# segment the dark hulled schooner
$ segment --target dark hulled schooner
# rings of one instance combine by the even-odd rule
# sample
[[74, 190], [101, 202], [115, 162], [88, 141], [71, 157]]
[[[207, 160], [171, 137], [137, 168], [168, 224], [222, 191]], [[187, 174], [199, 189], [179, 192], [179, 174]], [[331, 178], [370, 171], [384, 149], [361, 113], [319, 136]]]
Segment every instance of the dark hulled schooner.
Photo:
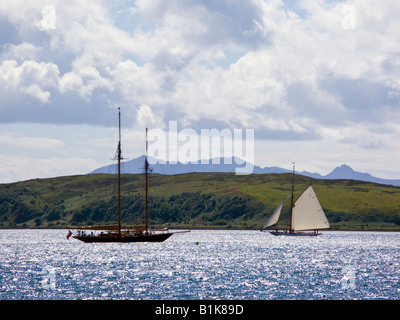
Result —
[[67, 239], [71, 236], [74, 238], [87, 243], [103, 242], [162, 242], [168, 239], [173, 233], [169, 232], [168, 228], [153, 228], [148, 226], [148, 172], [149, 168], [148, 157], [147, 127], [146, 130], [146, 145], [145, 168], [145, 199], [145, 225], [129, 226], [123, 227], [121, 224], [121, 164], [122, 157], [121, 144], [121, 119], [120, 108], [118, 108], [119, 132], [119, 138], [117, 151], [118, 169], [118, 225], [98, 226], [75, 227], [71, 227], [68, 229], [75, 229], [74, 232], [69, 231]]

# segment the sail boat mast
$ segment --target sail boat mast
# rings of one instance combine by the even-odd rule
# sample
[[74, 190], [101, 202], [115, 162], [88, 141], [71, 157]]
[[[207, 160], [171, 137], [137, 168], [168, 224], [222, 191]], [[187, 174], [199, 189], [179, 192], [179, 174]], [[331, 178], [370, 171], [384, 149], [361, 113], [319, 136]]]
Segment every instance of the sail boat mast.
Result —
[[295, 168], [295, 164], [293, 161], [293, 166], [292, 183], [292, 189], [291, 200], [290, 217], [289, 221], [290, 220], [289, 230], [291, 233], [293, 229], [292, 222], [293, 216], [294, 198], [294, 186]]
[[145, 166], [145, 178], [146, 182], [145, 189], [145, 212], [145, 221], [146, 233], [148, 230], [148, 141], [147, 136], [148, 132], [148, 128], [146, 126], [146, 147]]
[[[294, 201], [294, 191], [295, 169], [295, 164], [293, 161], [292, 187], [289, 229], [271, 231], [270, 233], [277, 236], [281, 235], [294, 236], [319, 236], [318, 230], [330, 228], [329, 223], [311, 185], [307, 187], [296, 201]], [[271, 216], [267, 221], [263, 228], [266, 228], [277, 223], [280, 215], [284, 199], [275, 210]]]
[[121, 153], [121, 125], [120, 108], [118, 108], [119, 112], [118, 111], [119, 125], [119, 133], [118, 152], [118, 198], [118, 232], [121, 233], [121, 188], [120, 177], [121, 173], [120, 166], [122, 157]]
[[[76, 229], [81, 229], [78, 233], [73, 235], [73, 237], [81, 241], [88, 243], [98, 242], [102, 243], [109, 242], [162, 242], [169, 238], [174, 233], [168, 232], [167, 228], [156, 230], [149, 232], [148, 221], [148, 182], [147, 175], [149, 167], [148, 160], [148, 146], [147, 135], [148, 131], [146, 127], [146, 154], [145, 158], [146, 180], [146, 221], [145, 232], [143, 232], [143, 226], [128, 226], [122, 229], [121, 222], [121, 160], [123, 160], [121, 149], [121, 116], [120, 109], [118, 106], [118, 117], [119, 125], [118, 123], [119, 137], [117, 155], [116, 157], [118, 161], [118, 226], [113, 225], [103, 226], [89, 226], [81, 228], [72, 227]], [[91, 234], [86, 234], [85, 230], [103, 230], [100, 234], [91, 232]], [[68, 239], [72, 234], [70, 231], [67, 238]], [[103, 231], [109, 231], [104, 233]]]

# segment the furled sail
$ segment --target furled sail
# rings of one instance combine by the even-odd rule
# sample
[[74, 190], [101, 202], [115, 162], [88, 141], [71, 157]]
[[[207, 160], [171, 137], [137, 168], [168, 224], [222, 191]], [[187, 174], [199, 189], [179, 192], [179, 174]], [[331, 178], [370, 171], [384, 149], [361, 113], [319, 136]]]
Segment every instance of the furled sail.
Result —
[[280, 204], [275, 210], [271, 216], [265, 224], [263, 228], [266, 228], [275, 224], [278, 222], [279, 218], [285, 198], [284, 198]]
[[330, 226], [328, 221], [323, 210], [313, 189], [310, 185], [301, 195], [295, 203], [293, 210], [292, 217], [292, 229], [296, 231], [307, 230], [327, 229], [331, 227]]

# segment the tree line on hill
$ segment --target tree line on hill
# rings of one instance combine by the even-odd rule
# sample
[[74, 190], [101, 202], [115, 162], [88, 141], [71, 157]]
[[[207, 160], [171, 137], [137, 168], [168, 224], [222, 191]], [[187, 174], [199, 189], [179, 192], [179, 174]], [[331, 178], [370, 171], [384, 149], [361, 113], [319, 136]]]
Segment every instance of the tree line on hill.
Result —
[[[226, 174], [201, 174], [171, 177], [163, 176], [153, 176], [152, 187], [157, 190], [148, 198], [149, 225], [192, 228], [212, 227], [229, 228], [260, 229], [275, 209], [281, 190], [285, 195], [290, 188], [291, 177], [274, 175], [243, 177], [239, 180], [237, 176]], [[108, 175], [87, 175], [28, 181], [14, 184], [0, 185], [0, 228], [42, 227], [55, 228], [62, 228], [74, 225], [79, 226], [89, 225], [116, 224], [118, 219], [118, 203], [113, 183], [114, 178]], [[400, 230], [400, 216], [396, 199], [399, 193], [399, 188], [376, 185], [349, 180], [344, 181], [327, 180], [319, 183], [320, 189], [325, 189], [324, 210], [332, 227], [341, 230]], [[141, 176], [127, 175], [124, 181], [124, 191], [122, 195], [122, 225], [143, 224], [145, 215], [145, 200]], [[278, 227], [288, 227], [289, 206], [285, 205]], [[310, 179], [298, 176], [296, 180], [304, 185], [310, 183]]]
[[[238, 219], [242, 222], [249, 220], [265, 211], [265, 207], [250, 197], [242, 196], [221, 196], [213, 193], [185, 192], [185, 193], [164, 197], [150, 196], [148, 200], [148, 211], [152, 224], [161, 225], [188, 225], [195, 223], [202, 225], [226, 225]], [[0, 196], [0, 226], [7, 227], [22, 225], [31, 225], [27, 222], [33, 221], [33, 226], [38, 227], [42, 226], [55, 225], [58, 220], [69, 221], [70, 225], [116, 224], [118, 215], [118, 199], [114, 196], [106, 200], [99, 200], [95, 202], [89, 203], [74, 211], [66, 210], [63, 201], [50, 205], [46, 204], [42, 207], [29, 206], [23, 202], [13, 199], [5, 198]], [[131, 225], [144, 223], [145, 211], [145, 199], [140, 193], [128, 196], [122, 196], [121, 201], [121, 219], [123, 224]]]

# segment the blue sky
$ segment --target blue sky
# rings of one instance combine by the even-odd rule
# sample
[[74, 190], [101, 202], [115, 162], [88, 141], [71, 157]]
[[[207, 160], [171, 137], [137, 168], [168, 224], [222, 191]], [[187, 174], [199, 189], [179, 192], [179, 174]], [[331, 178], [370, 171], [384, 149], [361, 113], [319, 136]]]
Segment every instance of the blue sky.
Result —
[[123, 141], [126, 157], [131, 159], [143, 153], [144, 127], [167, 130], [169, 121], [177, 121], [179, 129], [189, 128], [198, 132], [202, 129], [255, 129], [255, 164], [261, 166], [278, 166], [290, 169], [294, 160], [298, 169], [326, 174], [344, 162], [358, 171], [368, 172], [381, 178], [400, 178], [399, 162], [400, 158], [400, 91], [400, 41], [399, 28], [400, 4], [394, 0], [375, 1], [369, 0], [330, 1], [324, 0], [291, 1], [271, 0], [194, 0], [80, 1], [42, 0], [28, 1], [2, 1], [0, 11], [0, 183], [89, 172], [110, 162], [116, 143], [117, 105], [123, 112]]

